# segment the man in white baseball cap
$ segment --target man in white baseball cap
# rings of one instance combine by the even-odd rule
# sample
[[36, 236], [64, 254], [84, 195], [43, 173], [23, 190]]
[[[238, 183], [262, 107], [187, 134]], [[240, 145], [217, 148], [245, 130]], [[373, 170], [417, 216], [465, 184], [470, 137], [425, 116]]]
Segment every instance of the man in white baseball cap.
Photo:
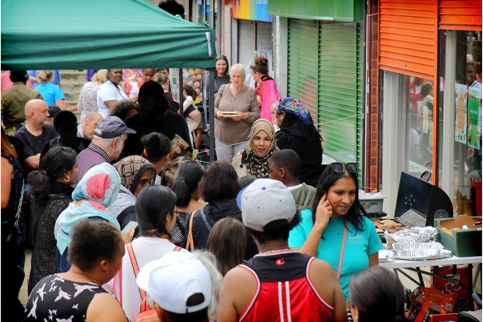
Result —
[[221, 275], [214, 273], [217, 269], [211, 266], [203, 257], [200, 252], [196, 255], [188, 252], [175, 252], [166, 253], [159, 259], [148, 263], [144, 266], [140, 270], [136, 280], [139, 287], [146, 291], [148, 297], [155, 302], [154, 307], [160, 317], [160, 321], [167, 322], [189, 321], [198, 322], [209, 322], [208, 307], [213, 301], [217, 302], [213, 297], [213, 290], [216, 286], [218, 278], [221, 280]]
[[242, 212], [242, 220], [257, 242], [259, 253], [248, 261], [232, 269], [225, 275], [221, 289], [218, 322], [239, 321], [321, 321], [346, 321], [346, 312], [344, 298], [336, 274], [329, 264], [288, 248], [288, 238], [290, 230], [297, 225], [300, 220], [293, 196], [286, 186], [279, 181], [270, 179], [257, 179], [240, 192], [237, 198], [238, 205]]

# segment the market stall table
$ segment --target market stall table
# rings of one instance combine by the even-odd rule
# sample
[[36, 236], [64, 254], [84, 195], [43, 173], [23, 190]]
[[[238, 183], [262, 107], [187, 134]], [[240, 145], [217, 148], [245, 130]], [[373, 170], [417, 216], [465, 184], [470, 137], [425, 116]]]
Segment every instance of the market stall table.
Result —
[[408, 268], [426, 267], [445, 266], [455, 265], [474, 264], [482, 264], [482, 256], [460, 257], [453, 256], [451, 257], [438, 259], [426, 260], [410, 260], [388, 259], [384, 262], [381, 262], [379, 265], [389, 269]]
[[[453, 266], [453, 270], [456, 271], [456, 265], [468, 265], [468, 273], [470, 284], [470, 295], [472, 291], [478, 275], [481, 272], [482, 256], [460, 257], [453, 256], [451, 257], [438, 259], [424, 260], [403, 260], [391, 258], [378, 264], [389, 269], [394, 269], [396, 273], [400, 273], [405, 276], [416, 284], [424, 287], [424, 282], [422, 276], [422, 274], [433, 276], [438, 276], [440, 266]], [[408, 274], [401, 269], [413, 271], [418, 274], [419, 282], [415, 280]], [[478, 270], [474, 280], [472, 278], [472, 272], [473, 264], [478, 264]], [[434, 268], [432, 273], [421, 270], [421, 267], [429, 267]]]

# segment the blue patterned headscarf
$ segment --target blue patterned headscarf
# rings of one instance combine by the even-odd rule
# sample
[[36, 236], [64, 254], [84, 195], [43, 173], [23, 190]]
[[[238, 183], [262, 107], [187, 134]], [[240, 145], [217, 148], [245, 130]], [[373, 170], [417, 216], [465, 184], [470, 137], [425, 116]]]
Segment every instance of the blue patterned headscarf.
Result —
[[79, 182], [73, 192], [72, 197], [74, 201], [82, 200], [80, 204], [70, 203], [68, 207], [62, 211], [56, 221], [54, 228], [54, 234], [60, 254], [65, 252], [71, 240], [72, 228], [82, 220], [95, 217], [109, 222], [119, 229], [121, 228], [116, 218], [105, 208], [108, 207], [116, 200], [121, 185], [121, 181], [119, 175], [113, 166], [107, 163], [102, 163], [95, 166], [88, 170]]
[[309, 110], [297, 99], [292, 97], [288, 97], [279, 101], [278, 108], [278, 113], [287, 113], [291, 114], [296, 117], [301, 121], [307, 126], [312, 124], [312, 119]]

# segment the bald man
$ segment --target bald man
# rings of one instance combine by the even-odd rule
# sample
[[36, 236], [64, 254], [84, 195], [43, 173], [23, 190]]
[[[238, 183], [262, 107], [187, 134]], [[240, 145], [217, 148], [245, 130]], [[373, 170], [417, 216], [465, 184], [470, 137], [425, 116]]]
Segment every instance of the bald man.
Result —
[[94, 135], [94, 133], [96, 126], [99, 121], [103, 119], [102, 115], [100, 113], [96, 112], [89, 112], [78, 126], [77, 131], [77, 137], [87, 140], [91, 141]]
[[44, 145], [45, 144], [58, 135], [55, 129], [52, 125], [46, 125], [45, 122], [49, 116], [47, 103], [40, 99], [32, 99], [27, 102], [25, 106], [25, 110], [26, 124], [16, 131], [15, 135], [21, 142], [23, 146], [21, 153], [26, 170], [27, 173], [35, 169], [39, 169], [40, 153]]

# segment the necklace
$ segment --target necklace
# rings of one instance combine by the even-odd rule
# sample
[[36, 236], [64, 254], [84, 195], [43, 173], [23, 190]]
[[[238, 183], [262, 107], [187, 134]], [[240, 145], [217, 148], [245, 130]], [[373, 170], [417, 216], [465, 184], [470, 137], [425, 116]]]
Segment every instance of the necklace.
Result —
[[292, 250], [288, 248], [284, 248], [286, 249], [280, 249], [272, 250], [261, 252], [255, 256], [260, 255], [268, 255], [282, 253], [288, 252], [292, 252]]

